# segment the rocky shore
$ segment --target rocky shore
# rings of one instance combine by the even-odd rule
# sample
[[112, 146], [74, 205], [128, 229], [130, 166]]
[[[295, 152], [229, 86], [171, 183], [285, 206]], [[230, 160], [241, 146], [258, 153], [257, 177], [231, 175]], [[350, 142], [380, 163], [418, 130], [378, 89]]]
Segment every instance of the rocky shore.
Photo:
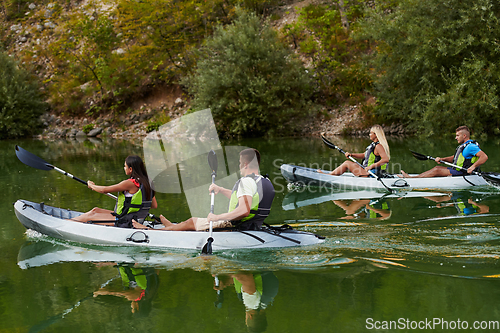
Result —
[[[41, 117], [45, 128], [42, 134], [37, 138], [91, 138], [95, 137], [128, 138], [144, 138], [155, 126], [160, 126], [164, 123], [178, 118], [185, 114], [189, 108], [186, 102], [178, 97], [172, 106], [162, 104], [156, 109], [144, 103], [138, 110], [126, 115], [116, 115], [110, 114], [93, 118], [89, 117], [73, 118], [58, 117], [48, 113]], [[342, 135], [364, 137], [368, 136], [369, 127], [364, 126], [364, 120], [358, 106], [347, 106], [324, 113], [320, 116], [305, 121], [301, 132], [296, 134], [301, 137], [318, 136], [321, 132], [328, 136]], [[387, 126], [383, 126], [387, 136], [404, 136], [408, 134], [403, 126], [394, 124]]]

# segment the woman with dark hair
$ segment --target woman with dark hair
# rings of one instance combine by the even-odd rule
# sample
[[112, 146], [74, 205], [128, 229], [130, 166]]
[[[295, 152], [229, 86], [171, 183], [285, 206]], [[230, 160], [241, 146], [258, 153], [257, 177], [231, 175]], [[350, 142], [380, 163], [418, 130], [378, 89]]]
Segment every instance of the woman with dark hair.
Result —
[[96, 185], [93, 181], [88, 181], [88, 187], [93, 190], [100, 193], [105, 193], [118, 192], [117, 203], [114, 211], [109, 210], [96, 207], [90, 211], [72, 219], [72, 221], [85, 222], [90, 222], [108, 225], [113, 225], [121, 227], [132, 227], [132, 217], [137, 220], [146, 217], [150, 208], [157, 208], [157, 204], [144, 163], [140, 157], [135, 155], [131, 155], [126, 158], [124, 165], [124, 169], [125, 173], [129, 178], [117, 184], [108, 186], [104, 186]]

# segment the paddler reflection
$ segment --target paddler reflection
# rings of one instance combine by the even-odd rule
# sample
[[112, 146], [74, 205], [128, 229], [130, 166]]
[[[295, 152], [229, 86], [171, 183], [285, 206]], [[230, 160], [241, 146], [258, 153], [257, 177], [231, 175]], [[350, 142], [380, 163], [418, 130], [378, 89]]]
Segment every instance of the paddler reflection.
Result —
[[466, 216], [476, 214], [485, 214], [489, 212], [489, 206], [472, 199], [471, 193], [464, 191], [459, 191], [455, 192], [452, 192], [447, 195], [434, 197], [425, 197], [437, 204], [433, 207], [440, 208], [453, 207], [457, 210], [457, 215], [462, 216]]
[[390, 207], [386, 199], [381, 198], [377, 199], [373, 199], [351, 200], [332, 200], [336, 205], [344, 210], [347, 216], [340, 218], [343, 219], [366, 218], [372, 219], [385, 220], [391, 217], [391, 212]]
[[243, 271], [231, 274], [218, 275], [214, 287], [215, 290], [221, 291], [230, 286], [234, 286], [237, 297], [242, 301], [245, 307], [245, 322], [249, 332], [262, 332], [266, 331], [268, 325], [267, 320], [266, 310], [272, 303], [278, 292], [278, 278], [271, 272], [248, 272]]
[[[158, 290], [159, 282], [158, 273], [154, 268], [148, 267], [138, 267], [134, 264], [125, 263], [123, 264], [116, 264], [121, 280], [121, 285], [111, 284], [101, 288], [94, 292], [93, 296], [96, 297], [104, 295], [122, 297], [131, 302], [131, 309], [132, 313], [146, 315], [150, 313], [152, 301]], [[101, 266], [107, 264], [98, 264]]]

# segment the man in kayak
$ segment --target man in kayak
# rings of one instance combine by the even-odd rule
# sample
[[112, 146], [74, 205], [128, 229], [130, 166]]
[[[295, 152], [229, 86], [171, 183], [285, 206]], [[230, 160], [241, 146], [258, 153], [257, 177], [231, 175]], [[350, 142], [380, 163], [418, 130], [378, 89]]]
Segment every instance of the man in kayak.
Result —
[[[454, 164], [462, 168], [459, 169], [452, 167], [437, 166], [416, 176], [411, 176], [402, 170], [401, 171], [403, 177], [408, 178], [446, 177], [447, 176], [461, 176], [472, 173], [474, 171], [478, 171], [479, 167], [487, 161], [488, 157], [480, 148], [478, 143], [474, 140], [470, 140], [470, 129], [466, 126], [461, 126], [456, 129], [456, 136], [455, 138], [459, 144], [454, 155], [443, 158], [437, 157], [434, 160], [438, 163], [442, 161]], [[466, 171], [462, 170], [463, 167]]]
[[[236, 182], [232, 190], [224, 188], [215, 184], [211, 184], [209, 188], [209, 193], [213, 191], [216, 195], [220, 193], [230, 199], [228, 212], [218, 215], [211, 213], [205, 218], [192, 217], [185, 221], [180, 223], [172, 223], [161, 214], [160, 218], [164, 228], [154, 230], [164, 230], [185, 231], [190, 230], [203, 231], [209, 229], [210, 221], [213, 221], [213, 228], [219, 228], [236, 227], [241, 230], [259, 230], [263, 224], [264, 220], [269, 214], [275, 193], [274, 188], [271, 182], [268, 178], [259, 175], [260, 153], [255, 149], [249, 148], [241, 151], [239, 157], [239, 164], [240, 172], [242, 177]], [[134, 228], [143, 229], [148, 227], [134, 222]]]

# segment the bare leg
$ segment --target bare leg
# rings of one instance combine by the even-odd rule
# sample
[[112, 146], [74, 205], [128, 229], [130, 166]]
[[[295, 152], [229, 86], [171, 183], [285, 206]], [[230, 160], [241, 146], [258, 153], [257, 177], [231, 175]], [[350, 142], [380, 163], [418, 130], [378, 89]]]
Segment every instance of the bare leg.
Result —
[[112, 215], [113, 211], [96, 207], [91, 210], [91, 211], [84, 213], [77, 217], [70, 219], [70, 221], [85, 222], [83, 223], [90, 221], [111, 221], [115, 220], [115, 216]]
[[346, 161], [341, 164], [341, 165], [331, 172], [330, 171], [330, 175], [337, 175], [335, 176], [341, 175], [347, 171], [353, 172], [352, 173], [356, 176], [367, 176], [368, 172], [363, 168], [357, 164], [352, 161]]
[[451, 174], [447, 167], [439, 166], [435, 166], [435, 167], [418, 175], [414, 176], [411, 176], [402, 170], [401, 171], [404, 177], [407, 178], [419, 178], [440, 177], [444, 177], [451, 176]]
[[[179, 223], [172, 223], [162, 215], [160, 215], [160, 219], [162, 223], [164, 226], [163, 228], [155, 229], [153, 230], [159, 230], [180, 231], [192, 231], [196, 230], [195, 227], [195, 223], [196, 217], [193, 217], [183, 222]], [[142, 228], [140, 229], [148, 228], [144, 226], [137, 223], [137, 228]], [[136, 223], [134, 223], [134, 227], [136, 227]]]

